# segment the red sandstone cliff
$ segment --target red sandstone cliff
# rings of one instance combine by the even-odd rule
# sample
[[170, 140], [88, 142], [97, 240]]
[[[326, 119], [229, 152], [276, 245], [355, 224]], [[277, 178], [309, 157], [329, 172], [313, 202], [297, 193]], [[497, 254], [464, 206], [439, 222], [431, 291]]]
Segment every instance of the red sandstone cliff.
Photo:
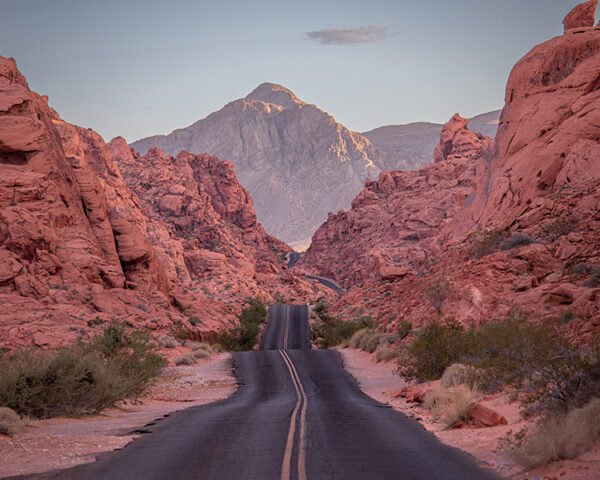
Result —
[[[436, 163], [416, 172], [390, 172], [381, 174], [378, 182], [368, 182], [350, 211], [332, 215], [316, 234], [300, 268], [335, 277], [351, 289], [335, 306], [340, 312], [349, 314], [360, 305], [392, 328], [401, 317], [418, 323], [439, 314], [477, 323], [501, 315], [517, 304], [534, 318], [557, 322], [569, 334], [586, 339], [600, 324], [600, 268], [600, 27], [577, 28], [534, 48], [513, 69], [507, 86], [506, 101], [495, 142], [474, 137], [455, 116], [445, 128], [435, 155]], [[463, 152], [455, 159], [453, 148]]]
[[[107, 146], [97, 133], [63, 122], [47, 103], [47, 99], [32, 92], [12, 59], [0, 58], [0, 338], [5, 346], [23, 345], [56, 346], [87, 336], [98, 322], [123, 321], [134, 327], [167, 331], [179, 325], [204, 331], [218, 329], [233, 319], [243, 300], [253, 295], [270, 301], [275, 294], [287, 300], [316, 294], [313, 285], [289, 273], [275, 255], [290, 248], [267, 235], [257, 222], [250, 197], [239, 185], [230, 164], [205, 156], [193, 156], [183, 153], [173, 160], [156, 151], [143, 158], [133, 157], [123, 139], [116, 139]], [[126, 173], [122, 177], [119, 162]]]

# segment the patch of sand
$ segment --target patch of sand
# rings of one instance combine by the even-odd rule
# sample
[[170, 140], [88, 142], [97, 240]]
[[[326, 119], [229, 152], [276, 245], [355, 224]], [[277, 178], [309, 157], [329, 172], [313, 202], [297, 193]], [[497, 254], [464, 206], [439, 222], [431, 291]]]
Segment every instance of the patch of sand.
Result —
[[395, 399], [390, 396], [408, 383], [399, 376], [394, 374], [395, 362], [377, 363], [372, 355], [360, 350], [346, 348], [340, 350], [346, 369], [355, 377], [363, 392], [376, 400], [420, 421], [424, 427], [433, 432], [442, 442], [470, 453], [485, 467], [495, 470], [499, 475], [516, 480], [536, 479], [541, 480], [600, 480], [600, 442], [592, 449], [575, 460], [555, 462], [544, 467], [528, 471], [517, 465], [501, 452], [501, 439], [511, 432], [515, 433], [526, 427], [532, 428], [532, 424], [521, 419], [518, 404], [509, 400], [509, 395], [484, 396], [477, 401], [503, 415], [508, 420], [508, 425], [479, 429], [469, 428], [445, 430], [440, 423], [435, 422], [430, 412], [420, 404], [408, 403], [402, 398]]
[[231, 355], [225, 353], [217, 354], [192, 366], [168, 367], [158, 383], [151, 388], [140, 404], [123, 404], [117, 409], [108, 410], [99, 415], [77, 419], [69, 418], [56, 418], [31, 422], [26, 431], [11, 438], [0, 435], [0, 478], [4, 477], [37, 473], [94, 461], [100, 453], [121, 448], [138, 436], [134, 431], [158, 418], [188, 407], [205, 404], [227, 398], [237, 390], [237, 383], [231, 369]]

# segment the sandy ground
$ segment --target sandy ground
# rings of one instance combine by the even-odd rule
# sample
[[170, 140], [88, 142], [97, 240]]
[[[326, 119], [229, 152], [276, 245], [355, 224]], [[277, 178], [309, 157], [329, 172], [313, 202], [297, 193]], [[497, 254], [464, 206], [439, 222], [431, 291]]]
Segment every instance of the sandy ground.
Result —
[[418, 420], [444, 443], [466, 451], [478, 459], [482, 466], [493, 469], [503, 477], [518, 480], [600, 480], [600, 441], [595, 447], [576, 460], [556, 462], [545, 467], [523, 472], [523, 468], [513, 463], [501, 450], [501, 439], [510, 432], [514, 433], [529, 425], [520, 418], [518, 404], [510, 401], [507, 395], [482, 397], [476, 400], [506, 417], [508, 425], [481, 429], [469, 428], [445, 430], [442, 425], [434, 421], [429, 411], [418, 404], [408, 403], [403, 399], [390, 398], [392, 394], [408, 383], [393, 373], [395, 362], [376, 363], [372, 355], [360, 350], [348, 349], [340, 349], [346, 369], [356, 378], [364, 393], [377, 400]]
[[141, 404], [127, 404], [99, 415], [79, 419], [59, 418], [31, 422], [25, 432], [11, 438], [0, 435], [0, 477], [28, 474], [69, 467], [83, 463], [95, 461], [98, 454], [123, 447], [137, 436], [134, 432], [149, 423], [172, 412], [193, 406], [205, 404], [229, 397], [238, 387], [232, 372], [230, 354], [214, 354], [209, 360], [200, 360], [197, 365], [166, 368], [164, 377], [150, 391]]

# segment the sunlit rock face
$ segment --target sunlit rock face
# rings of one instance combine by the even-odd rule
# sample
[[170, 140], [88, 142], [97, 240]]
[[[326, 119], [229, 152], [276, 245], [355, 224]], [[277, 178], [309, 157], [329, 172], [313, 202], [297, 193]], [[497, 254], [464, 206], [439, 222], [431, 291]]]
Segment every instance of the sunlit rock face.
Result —
[[328, 293], [287, 271], [282, 255], [292, 249], [266, 233], [256, 218], [251, 197], [236, 179], [232, 164], [206, 155], [193, 155], [183, 152], [173, 159], [154, 149], [143, 157], [131, 151], [123, 139], [116, 138], [107, 145], [96, 132], [64, 122], [42, 97], [31, 91], [12, 59], [0, 57], [0, 343], [6, 348], [35, 345], [52, 348], [92, 336], [99, 324], [116, 321], [135, 328], [167, 333], [178, 327], [204, 334], [230, 326], [247, 298], [304, 300]]
[[143, 153], [155, 146], [170, 154], [176, 154], [182, 150], [198, 153], [206, 152], [223, 159], [232, 161], [238, 178], [253, 196], [258, 217], [268, 232], [295, 246], [305, 245], [315, 230], [327, 217], [327, 212], [347, 208], [367, 178], [375, 178], [382, 169], [409, 169], [424, 165], [424, 156], [375, 149], [367, 138], [346, 128], [325, 112], [300, 100], [289, 90], [279, 85], [264, 83], [246, 97], [230, 103], [220, 110], [186, 128], [174, 131], [170, 135], [149, 137], [131, 144], [135, 149]]

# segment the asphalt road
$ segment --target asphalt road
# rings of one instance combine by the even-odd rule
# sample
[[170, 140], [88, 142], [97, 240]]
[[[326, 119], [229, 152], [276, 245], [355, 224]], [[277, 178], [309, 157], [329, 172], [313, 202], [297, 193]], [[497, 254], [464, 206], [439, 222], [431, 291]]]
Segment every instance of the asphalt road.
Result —
[[439, 442], [417, 422], [371, 399], [362, 393], [354, 380], [343, 368], [339, 354], [332, 350], [309, 350], [307, 310], [305, 306], [278, 306], [270, 308], [269, 321], [260, 351], [233, 354], [235, 371], [240, 383], [240, 389], [230, 398], [213, 404], [185, 409], [147, 427], [149, 432], [119, 451], [107, 455], [97, 462], [65, 470], [24, 478], [105, 480], [270, 479], [292, 480], [317, 479], [490, 480], [499, 478], [477, 466], [471, 457]]

